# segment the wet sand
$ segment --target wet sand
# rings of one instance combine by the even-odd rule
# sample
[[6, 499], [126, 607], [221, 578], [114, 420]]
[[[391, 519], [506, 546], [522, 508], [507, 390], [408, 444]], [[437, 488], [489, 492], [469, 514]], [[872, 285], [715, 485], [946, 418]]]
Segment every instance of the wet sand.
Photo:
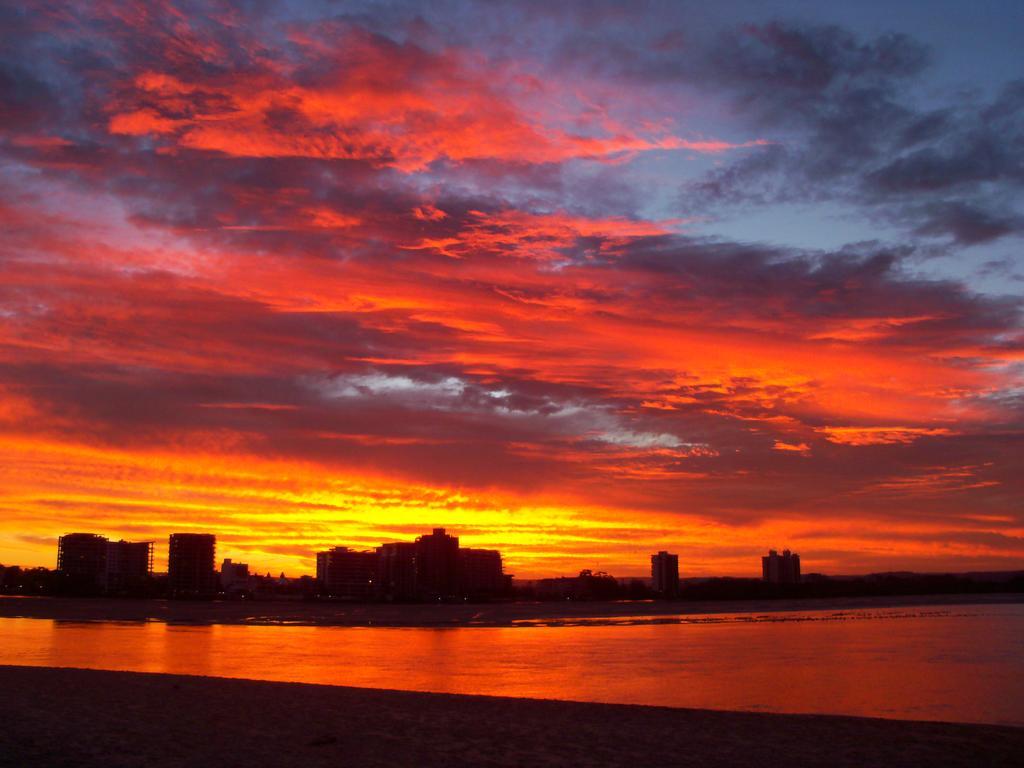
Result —
[[826, 716], [760, 714], [399, 692], [286, 683], [71, 669], [0, 667], [0, 767], [59, 766], [97, 767], [211, 765], [222, 766], [491, 766], [762, 766], [776, 762], [804, 766], [1011, 766], [1024, 754], [1024, 728], [915, 722]]
[[32, 618], [79, 622], [96, 621], [160, 621], [175, 624], [209, 625], [213, 624], [262, 625], [435, 627], [442, 626], [510, 626], [523, 623], [558, 625], [582, 623], [638, 623], [687, 621], [697, 617], [718, 614], [767, 614], [791, 611], [799, 612], [989, 604], [1024, 603], [1024, 593], [1002, 594], [907, 596], [821, 599], [690, 602], [684, 601], [532, 602], [476, 604], [421, 604], [403, 605], [289, 601], [225, 601], [205, 602], [92, 598], [31, 598], [0, 596], [0, 618]]

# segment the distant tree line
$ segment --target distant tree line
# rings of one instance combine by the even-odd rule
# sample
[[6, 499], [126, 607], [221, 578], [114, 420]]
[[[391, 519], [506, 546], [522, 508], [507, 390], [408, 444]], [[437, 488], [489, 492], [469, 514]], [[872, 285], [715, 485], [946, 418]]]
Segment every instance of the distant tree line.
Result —
[[[810, 573], [798, 584], [774, 584], [758, 579], [725, 577], [682, 580], [677, 600], [686, 601], [726, 601], [731, 600], [825, 598], [913, 595], [955, 594], [1024, 593], [1024, 571], [987, 574], [927, 574], [905, 573], [876, 574], [860, 577], [831, 577]], [[519, 599], [536, 600], [635, 600], [657, 598], [645, 581], [638, 579], [616, 579], [606, 574], [582, 571], [578, 577], [539, 580], [515, 586], [514, 596]]]
[[684, 581], [679, 599], [697, 601], [708, 600], [791, 599], [953, 594], [977, 594], [1007, 592], [1024, 592], [1024, 571], [1013, 574], [977, 576], [966, 574], [922, 574], [910, 573], [874, 574], [861, 577], [830, 577], [817, 574], [806, 574], [799, 584], [772, 584], [759, 579], [717, 578]]

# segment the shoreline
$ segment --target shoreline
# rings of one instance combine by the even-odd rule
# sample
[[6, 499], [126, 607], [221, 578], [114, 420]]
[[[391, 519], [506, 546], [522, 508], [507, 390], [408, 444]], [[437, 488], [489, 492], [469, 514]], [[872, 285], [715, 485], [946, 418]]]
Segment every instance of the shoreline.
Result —
[[588, 624], [687, 623], [709, 616], [734, 615], [740, 620], [755, 614], [838, 612], [869, 609], [933, 608], [1024, 603], [1023, 593], [991, 593], [987, 594], [825, 598], [691, 602], [685, 601], [529, 602], [467, 604], [395, 604], [304, 601], [219, 601], [201, 602], [148, 599], [37, 597], [0, 596], [0, 618], [44, 619], [74, 622], [159, 622], [182, 625], [325, 626], [358, 627], [481, 627], [548, 626]]
[[715, 766], [761, 766], [773, 755], [793, 764], [811, 766], [931, 766], [1015, 765], [1024, 751], [1024, 728], [818, 715], [774, 714], [408, 692], [189, 676], [60, 668], [0, 666], [0, 723], [0, 766], [166, 766], [192, 764], [303, 766], [468, 765], [542, 765], [634, 766], [638, 763]]

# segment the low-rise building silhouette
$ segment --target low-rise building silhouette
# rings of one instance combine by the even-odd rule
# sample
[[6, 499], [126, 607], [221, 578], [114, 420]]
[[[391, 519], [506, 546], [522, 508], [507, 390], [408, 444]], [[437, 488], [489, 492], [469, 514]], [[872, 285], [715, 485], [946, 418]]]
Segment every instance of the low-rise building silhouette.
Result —
[[678, 555], [669, 553], [665, 551], [660, 551], [651, 557], [652, 588], [655, 594], [664, 598], [676, 598], [679, 594], [680, 580], [678, 562]]
[[781, 555], [775, 550], [770, 550], [767, 556], [762, 556], [762, 577], [763, 581], [774, 584], [797, 584], [801, 582], [800, 563], [800, 556], [785, 549]]
[[238, 563], [229, 558], [223, 560], [220, 572], [219, 581], [221, 589], [225, 594], [237, 596], [241, 593], [251, 591], [249, 567], [247, 563]]
[[590, 569], [582, 569], [577, 577], [561, 577], [540, 579], [533, 582], [536, 598], [548, 600], [605, 600], [616, 599], [619, 595], [618, 579], [602, 571], [595, 572]]
[[169, 536], [168, 563], [168, 591], [170, 596], [176, 598], [211, 598], [216, 595], [219, 579], [215, 567], [216, 537], [212, 534], [184, 533], [174, 533]]
[[337, 546], [329, 550], [317, 553], [317, 570], [316, 577], [321, 589], [328, 595], [355, 600], [369, 600], [377, 596], [378, 554], [374, 551], [356, 551], [343, 546]]

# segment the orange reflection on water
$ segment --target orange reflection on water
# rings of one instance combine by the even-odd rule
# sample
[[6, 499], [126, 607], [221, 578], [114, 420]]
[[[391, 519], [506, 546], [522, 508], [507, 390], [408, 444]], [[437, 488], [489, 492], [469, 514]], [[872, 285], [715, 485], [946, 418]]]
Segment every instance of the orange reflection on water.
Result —
[[170, 626], [159, 623], [125, 624], [79, 624], [27, 619], [0, 620], [0, 663], [160, 672], [425, 691], [740, 710], [830, 713], [917, 719], [1024, 724], [1024, 669], [1019, 662], [1024, 645], [1024, 605], [960, 606], [938, 610], [893, 609], [832, 614], [775, 614], [758, 618], [720, 617], [718, 621], [691, 624], [423, 629], [257, 626]]

